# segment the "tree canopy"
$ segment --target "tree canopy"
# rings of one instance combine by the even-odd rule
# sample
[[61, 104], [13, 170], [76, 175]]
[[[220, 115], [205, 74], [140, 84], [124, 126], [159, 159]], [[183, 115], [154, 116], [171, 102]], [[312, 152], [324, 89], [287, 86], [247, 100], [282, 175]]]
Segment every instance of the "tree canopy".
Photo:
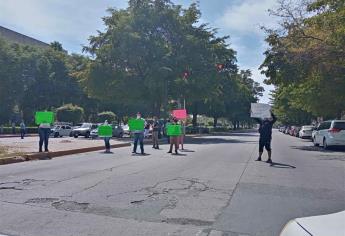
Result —
[[280, 0], [280, 7], [271, 13], [281, 18], [281, 28], [274, 30], [266, 28], [267, 36], [266, 40], [271, 47], [265, 53], [266, 57], [261, 67], [264, 74], [268, 77], [265, 83], [275, 85], [277, 88], [274, 98], [274, 103], [277, 110], [286, 110], [288, 115], [288, 110], [293, 110], [299, 112], [290, 114], [292, 120], [298, 118], [296, 114], [304, 113], [304, 116], [309, 116], [329, 118], [339, 118], [345, 109], [345, 5], [344, 0], [324, 0], [302, 1], [298, 7], [294, 1]]

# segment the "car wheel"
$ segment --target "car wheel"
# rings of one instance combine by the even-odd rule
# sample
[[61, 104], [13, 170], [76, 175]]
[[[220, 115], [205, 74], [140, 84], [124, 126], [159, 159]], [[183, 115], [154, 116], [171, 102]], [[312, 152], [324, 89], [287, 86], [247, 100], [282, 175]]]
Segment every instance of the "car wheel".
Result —
[[324, 150], [328, 150], [329, 148], [329, 147], [327, 143], [326, 138], [324, 138], [323, 141], [323, 146]]
[[120, 133], [119, 136], [119, 138], [122, 138], [123, 137], [123, 133]]
[[55, 138], [59, 137], [59, 133], [57, 132], [54, 133], [54, 138]]
[[89, 138], [90, 136], [90, 132], [86, 132], [85, 137], [85, 138]]
[[78, 134], [74, 134], [74, 136], [73, 134], [74, 138], [78, 138]]

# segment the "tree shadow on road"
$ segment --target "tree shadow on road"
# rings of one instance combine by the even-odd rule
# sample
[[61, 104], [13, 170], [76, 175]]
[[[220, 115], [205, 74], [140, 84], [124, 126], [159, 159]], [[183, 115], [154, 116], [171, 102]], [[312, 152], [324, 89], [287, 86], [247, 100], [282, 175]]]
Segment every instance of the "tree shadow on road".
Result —
[[247, 141], [234, 138], [228, 139], [230, 138], [226, 138], [207, 136], [203, 136], [205, 137], [189, 137], [186, 139], [186, 143], [189, 144], [203, 144], [201, 145], [208, 144], [218, 144], [235, 143], [257, 143], [257, 141]]
[[321, 147], [315, 146], [289, 146], [293, 149], [301, 150], [306, 151], [314, 151], [326, 153], [343, 152], [345, 152], [345, 147], [332, 147], [332, 149], [330, 149], [326, 150]]
[[274, 162], [273, 161], [270, 165], [271, 167], [278, 168], [289, 168], [294, 169], [297, 167], [287, 164], [280, 163]]

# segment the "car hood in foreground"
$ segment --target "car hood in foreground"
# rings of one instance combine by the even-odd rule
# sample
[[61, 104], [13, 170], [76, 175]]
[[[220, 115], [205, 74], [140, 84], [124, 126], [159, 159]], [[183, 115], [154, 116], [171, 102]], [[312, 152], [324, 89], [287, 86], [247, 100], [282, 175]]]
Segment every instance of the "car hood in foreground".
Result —
[[290, 221], [284, 228], [280, 236], [345, 236], [345, 211], [336, 213], [325, 215], [315, 216], [300, 218], [295, 219]]
[[345, 235], [345, 211], [340, 212], [326, 215], [315, 216], [295, 219], [296, 222], [300, 225], [306, 230], [314, 236], [337, 236]]

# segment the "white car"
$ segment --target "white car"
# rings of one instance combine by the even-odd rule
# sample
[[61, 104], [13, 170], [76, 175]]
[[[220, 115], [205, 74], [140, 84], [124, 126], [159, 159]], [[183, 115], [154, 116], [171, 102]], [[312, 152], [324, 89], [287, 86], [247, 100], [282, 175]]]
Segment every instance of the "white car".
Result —
[[319, 125], [313, 135], [313, 142], [315, 146], [323, 146], [324, 149], [327, 149], [332, 146], [345, 146], [345, 120], [332, 120], [330, 121], [325, 121], [319, 124]]
[[51, 135], [56, 138], [56, 137], [71, 136], [72, 128], [71, 126], [67, 125], [58, 125], [54, 126], [51, 130]]
[[336, 213], [325, 215], [300, 218], [295, 219], [288, 222], [283, 229], [280, 234], [280, 236], [345, 236], [345, 211]]
[[302, 126], [301, 130], [299, 132], [299, 137], [303, 139], [304, 138], [310, 138], [312, 137], [312, 133], [315, 128], [314, 126]]

